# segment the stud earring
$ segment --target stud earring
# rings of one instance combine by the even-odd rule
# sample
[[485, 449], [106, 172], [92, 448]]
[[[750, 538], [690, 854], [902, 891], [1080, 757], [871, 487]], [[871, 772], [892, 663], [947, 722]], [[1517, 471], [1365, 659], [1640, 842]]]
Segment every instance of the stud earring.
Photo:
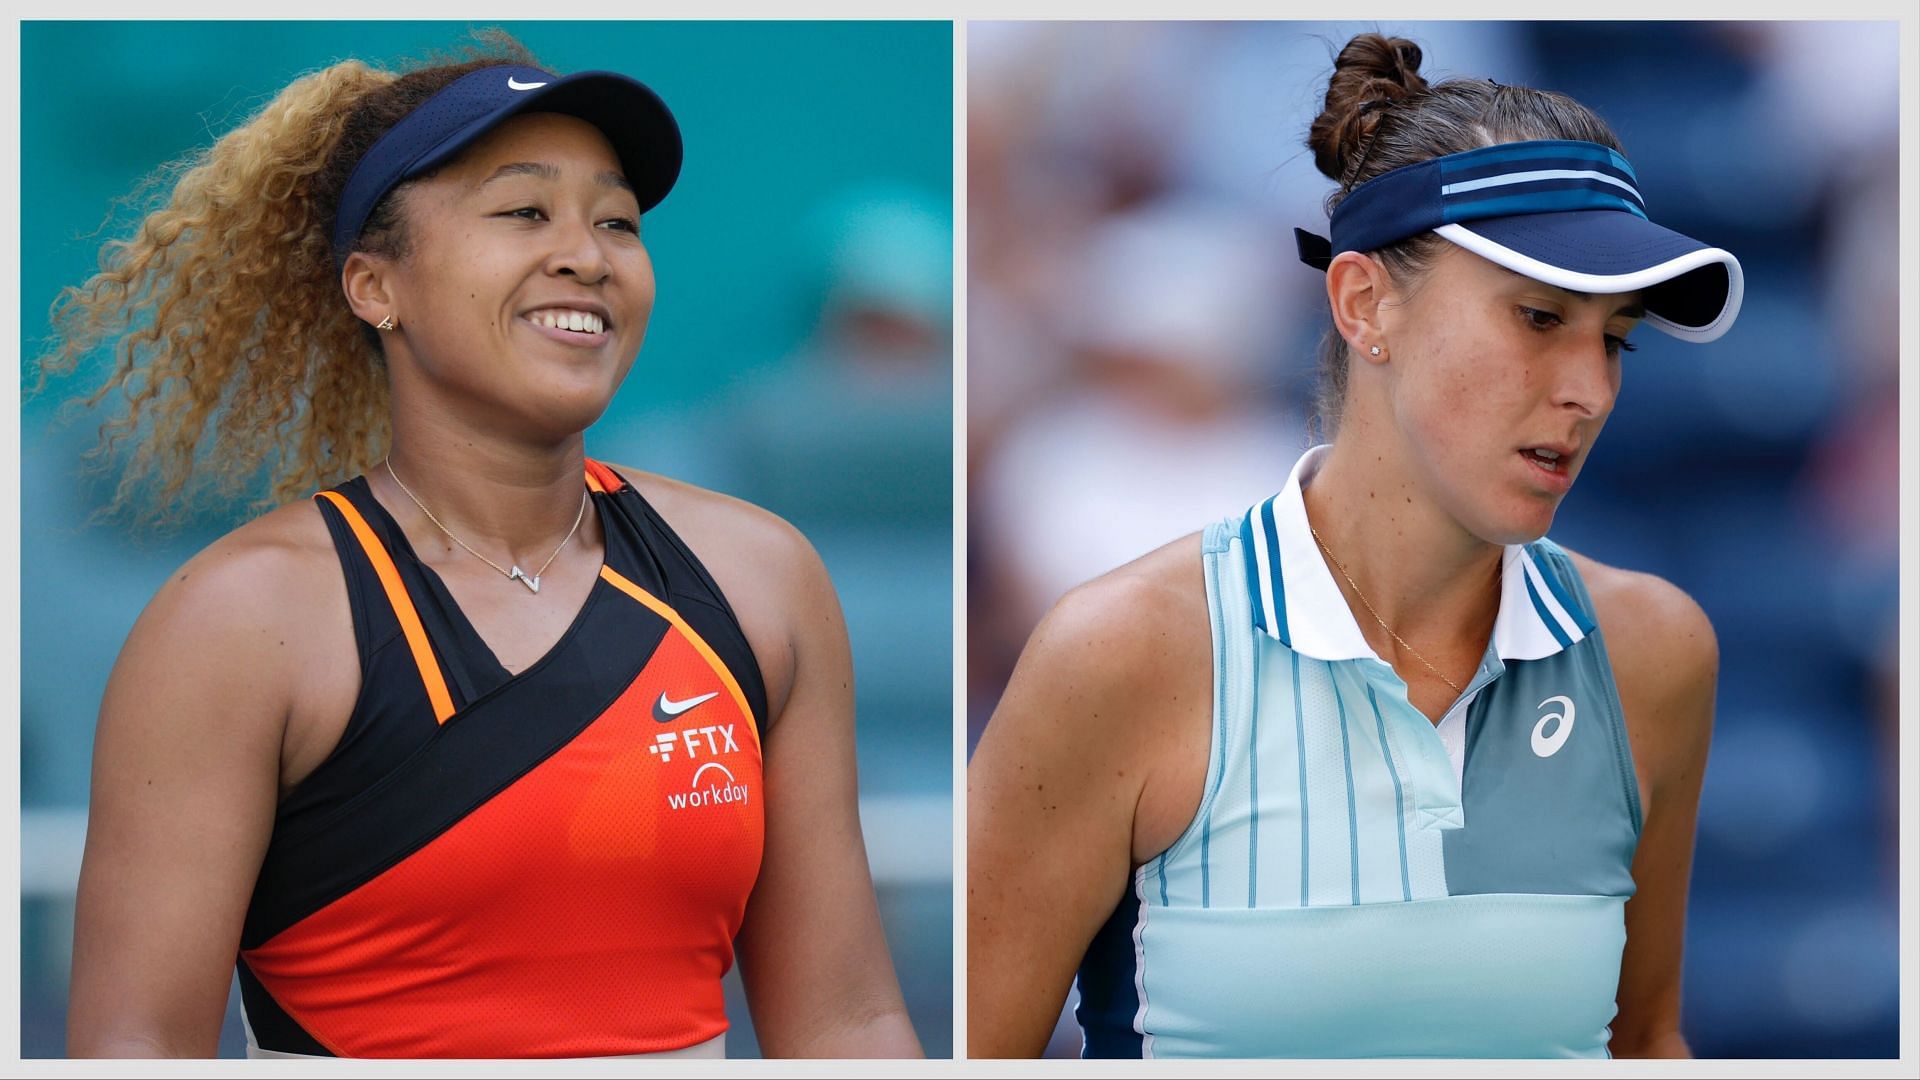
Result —
[[397, 329], [397, 325], [392, 316], [388, 314], [376, 325], [376, 329], [382, 331], [391, 331]]
[[1370, 347], [1370, 355], [1377, 357], [1382, 354], [1381, 346], [1375, 345]]

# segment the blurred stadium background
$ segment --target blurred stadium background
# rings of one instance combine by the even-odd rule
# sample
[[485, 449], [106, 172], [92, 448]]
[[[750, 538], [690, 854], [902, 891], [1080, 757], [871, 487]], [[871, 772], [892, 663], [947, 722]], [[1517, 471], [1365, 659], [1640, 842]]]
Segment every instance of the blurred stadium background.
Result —
[[[499, 23], [559, 71], [605, 68], [639, 76], [672, 104], [686, 137], [686, 168], [672, 197], [645, 222], [660, 291], [645, 347], [619, 398], [587, 438], [589, 452], [734, 494], [783, 514], [814, 542], [834, 578], [846, 610], [856, 664], [862, 818], [889, 941], [915, 1027], [930, 1056], [951, 1049], [951, 361], [952, 36], [949, 23], [571, 23]], [[466, 23], [85, 23], [28, 22], [21, 26], [22, 355], [35, 356], [56, 291], [91, 272], [109, 205], [159, 164], [212, 142], [299, 74], [348, 56], [390, 65], [465, 45]], [[141, 536], [85, 522], [108, 492], [80, 475], [80, 453], [93, 443], [94, 418], [54, 424], [60, 403], [96, 382], [97, 366], [25, 403], [22, 419], [22, 646], [21, 1055], [62, 1056], [75, 883], [84, 835], [93, 724], [105, 676], [133, 620], [170, 569], [237, 522], [239, 509], [202, 515], [175, 536]], [[736, 978], [729, 976], [730, 1056], [758, 1053]], [[237, 1056], [245, 1045], [232, 1004], [220, 1052]]]
[[[1722, 652], [1717, 721], [1700, 816], [1685, 962], [1684, 1032], [1697, 1056], [1894, 1057], [1898, 1038], [1896, 687], [1897, 528], [1897, 41], [1894, 23], [1020, 23], [969, 24], [969, 653], [970, 744], [979, 737], [1031, 626], [1066, 588], [1273, 492], [1307, 443], [1315, 345], [1327, 321], [1322, 278], [1295, 261], [1291, 227], [1324, 229], [1327, 182], [1303, 146], [1339, 46], [1366, 29], [1413, 38], [1425, 49], [1425, 71], [1561, 90], [1600, 112], [1622, 138], [1658, 220], [1736, 252], [1748, 275], [1745, 309], [1731, 334], [1705, 348], [1638, 331], [1618, 409], [1552, 530], [1556, 540], [1607, 562], [1664, 575], [1694, 595], [1715, 622]], [[1079, 1052], [1069, 1015], [1049, 1052]]]

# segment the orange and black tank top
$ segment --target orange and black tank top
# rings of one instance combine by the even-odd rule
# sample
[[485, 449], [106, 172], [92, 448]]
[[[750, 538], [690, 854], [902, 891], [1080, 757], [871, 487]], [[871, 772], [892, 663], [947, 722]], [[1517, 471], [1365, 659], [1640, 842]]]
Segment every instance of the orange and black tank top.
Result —
[[573, 624], [545, 656], [517, 675], [506, 672], [361, 477], [316, 496], [344, 568], [362, 673], [361, 691], [337, 749], [283, 800], [244, 924], [238, 970], [250, 1040], [261, 1050], [310, 1055], [489, 1058], [628, 1055], [686, 1048], [726, 1031], [721, 982], [761, 860], [763, 835], [760, 735], [768, 705], [758, 668], [734, 613], [703, 565], [634, 488], [606, 466], [588, 461], [586, 481], [605, 536], [605, 565]]

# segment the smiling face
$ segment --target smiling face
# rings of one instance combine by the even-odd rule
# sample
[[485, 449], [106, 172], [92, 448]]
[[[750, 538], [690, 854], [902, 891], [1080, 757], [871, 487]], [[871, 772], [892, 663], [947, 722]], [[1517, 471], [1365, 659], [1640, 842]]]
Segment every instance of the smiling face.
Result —
[[408, 242], [404, 256], [382, 265], [382, 277], [402, 330], [386, 340], [398, 409], [419, 392], [479, 423], [544, 440], [577, 434], [602, 414], [635, 358], [653, 305], [655, 285], [650, 259], [640, 239], [638, 203], [604, 134], [583, 119], [532, 112], [504, 122], [441, 170], [398, 193]]
[[[1609, 416], [1620, 388], [1623, 341], [1642, 315], [1638, 294], [1592, 295], [1572, 292], [1521, 276], [1462, 249], [1447, 245], [1429, 271], [1377, 309], [1381, 334], [1390, 354], [1379, 361], [1385, 397], [1408, 467], [1443, 510], [1475, 536], [1497, 544], [1527, 542], [1544, 535]], [[1363, 348], [1355, 363], [1370, 361]]]

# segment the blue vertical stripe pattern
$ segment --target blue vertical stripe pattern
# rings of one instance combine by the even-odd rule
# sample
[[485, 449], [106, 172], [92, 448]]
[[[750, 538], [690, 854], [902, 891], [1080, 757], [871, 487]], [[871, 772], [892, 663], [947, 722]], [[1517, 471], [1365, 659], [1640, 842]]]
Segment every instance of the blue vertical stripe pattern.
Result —
[[1246, 571], [1246, 579], [1252, 593], [1251, 600], [1252, 618], [1255, 626], [1267, 630], [1260, 591], [1263, 578], [1258, 567], [1253, 529], [1255, 510], [1251, 510], [1241, 522], [1239, 531]]
[[[1200, 843], [1200, 877], [1201, 907], [1211, 907], [1211, 872], [1210, 853], [1214, 796], [1227, 781], [1227, 745], [1229, 741], [1228, 718], [1228, 703], [1224, 685], [1216, 685], [1213, 697], [1214, 727], [1213, 743], [1217, 758], [1212, 774], [1212, 787], [1204, 798], [1207, 810], [1202, 820]], [[1213, 633], [1218, 641], [1228, 630], [1218, 624], [1219, 610], [1210, 602], [1210, 614], [1216, 623]]]
[[[1081, 1014], [1089, 1055], [1268, 1058], [1604, 1054], [1618, 983], [1625, 900], [1632, 892], [1634, 775], [1598, 635], [1583, 645], [1581, 624], [1592, 610], [1577, 569], [1552, 543], [1508, 548], [1496, 630], [1460, 706], [1469, 710], [1465, 792], [1430, 721], [1406, 699], [1406, 684], [1368, 651], [1320, 631], [1322, 620], [1351, 618], [1318, 558], [1285, 569], [1269, 562], [1280, 550], [1313, 552], [1295, 482], [1284, 497], [1209, 527], [1202, 546], [1213, 635], [1214, 715], [1204, 797], [1178, 842], [1142, 867], [1081, 966]], [[1528, 733], [1550, 694], [1577, 700], [1583, 719], [1561, 751], [1545, 762], [1531, 751]], [[1274, 606], [1284, 571], [1291, 573], [1292, 612]], [[1256, 623], [1256, 609], [1267, 625], [1298, 637], [1299, 650]], [[1462, 981], [1470, 993], [1434, 996], [1433, 987]], [[1294, 711], [1294, 743], [1284, 729], [1289, 703]]]
[[1260, 696], [1259, 649], [1253, 652], [1252, 700], [1249, 715], [1248, 759], [1249, 763], [1249, 831], [1248, 908], [1257, 907], [1258, 885], [1258, 840], [1259, 806], [1258, 767], [1260, 756], [1258, 737], [1258, 721], [1260, 710]]
[[1301, 883], [1300, 907], [1308, 907], [1309, 869], [1309, 843], [1308, 792], [1306, 762], [1307, 758], [1305, 741], [1299, 654], [1290, 651], [1297, 746], [1297, 759], [1299, 763], [1299, 782]]
[[1328, 676], [1333, 692], [1339, 719], [1345, 773], [1349, 826], [1352, 903], [1357, 906], [1360, 902], [1357, 811], [1355, 800], [1352, 761], [1347, 715], [1332, 662], [1326, 661]]
[[1372, 684], [1368, 683], [1367, 690], [1369, 704], [1374, 712], [1383, 754], [1389, 774], [1392, 778], [1395, 800], [1401, 881], [1404, 900], [1411, 901], [1411, 893], [1405, 822], [1405, 806], [1402, 787], [1387, 735], [1384, 716], [1378, 704]]
[[[1227, 680], [1217, 677], [1213, 680], [1211, 749], [1205, 791], [1199, 813], [1199, 896], [1202, 908], [1211, 907], [1211, 847], [1214, 819], [1214, 803], [1227, 778], [1224, 763], [1229, 720], [1228, 713]], [[1224, 610], [1210, 599], [1209, 608], [1211, 638], [1217, 651], [1229, 650]], [[1205, 568], [1209, 589], [1216, 587], [1219, 566], [1209, 560]], [[1189, 879], [1183, 880], [1181, 892], [1185, 895], [1191, 887]], [[1203, 541], [1203, 548], [1208, 547], [1211, 531]]]
[[1210, 867], [1209, 854], [1211, 834], [1211, 812], [1202, 821], [1200, 856], [1201, 908], [1210, 908]]

